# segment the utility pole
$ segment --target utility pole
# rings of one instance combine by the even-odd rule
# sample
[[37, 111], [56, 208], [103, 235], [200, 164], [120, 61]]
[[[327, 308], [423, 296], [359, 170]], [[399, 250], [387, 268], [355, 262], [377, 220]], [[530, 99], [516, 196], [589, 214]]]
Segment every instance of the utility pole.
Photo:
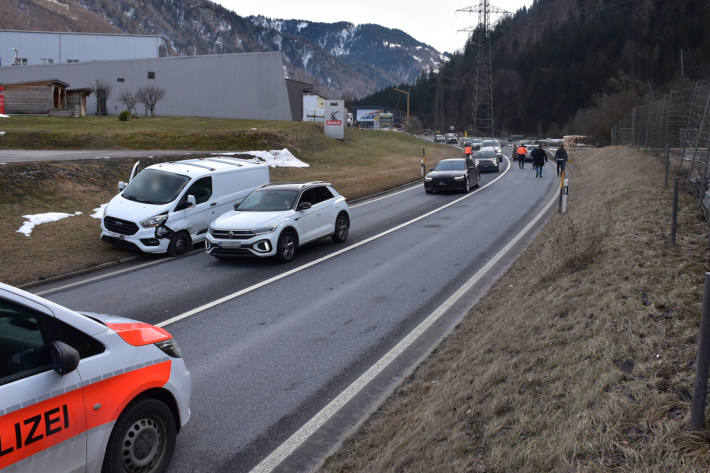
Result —
[[474, 83], [472, 97], [473, 102], [472, 113], [472, 129], [477, 130], [488, 136], [494, 137], [492, 64], [491, 25], [490, 15], [500, 14], [505, 15], [510, 13], [489, 3], [489, 0], [480, 0], [478, 5], [473, 5], [456, 11], [459, 12], [474, 13], [478, 14], [478, 24], [474, 27], [468, 28], [461, 31], [470, 31], [472, 40], [476, 47], [474, 66]]
[[434, 118], [435, 128], [437, 131], [443, 129], [445, 126], [444, 97], [443, 90], [443, 64], [440, 60], [437, 77], [434, 107]]

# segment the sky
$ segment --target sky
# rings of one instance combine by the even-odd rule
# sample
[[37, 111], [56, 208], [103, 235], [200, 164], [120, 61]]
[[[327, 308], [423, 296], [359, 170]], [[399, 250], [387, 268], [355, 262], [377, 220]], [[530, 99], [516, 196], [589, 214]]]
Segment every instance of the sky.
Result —
[[[477, 15], [455, 11], [459, 9], [478, 4], [478, 0], [410, 0], [405, 8], [405, 2], [394, 2], [379, 0], [352, 0], [348, 2], [328, 0], [212, 0], [242, 16], [261, 15], [272, 18], [287, 19], [299, 19], [331, 23], [341, 21], [347, 21], [355, 24], [372, 23], [402, 30], [418, 40], [434, 47], [441, 52], [452, 52], [463, 47], [469, 34], [458, 30], [477, 24], [478, 19]], [[533, 0], [493, 0], [494, 5], [513, 13], [524, 6], [529, 6]]]

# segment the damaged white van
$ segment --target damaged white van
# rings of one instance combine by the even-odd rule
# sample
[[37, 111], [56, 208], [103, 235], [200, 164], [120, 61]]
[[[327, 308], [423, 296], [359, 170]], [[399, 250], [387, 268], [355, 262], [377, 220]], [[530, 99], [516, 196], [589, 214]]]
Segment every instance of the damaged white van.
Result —
[[268, 165], [249, 163], [230, 157], [210, 157], [202, 159], [193, 159], [157, 164], [146, 167], [126, 184], [120, 181], [118, 185], [119, 193], [106, 205], [101, 223], [101, 239], [106, 242], [150, 253], [166, 253], [170, 256], [180, 255], [191, 249], [193, 244], [204, 240], [211, 221], [231, 209], [235, 203], [240, 201], [254, 189], [270, 182]]

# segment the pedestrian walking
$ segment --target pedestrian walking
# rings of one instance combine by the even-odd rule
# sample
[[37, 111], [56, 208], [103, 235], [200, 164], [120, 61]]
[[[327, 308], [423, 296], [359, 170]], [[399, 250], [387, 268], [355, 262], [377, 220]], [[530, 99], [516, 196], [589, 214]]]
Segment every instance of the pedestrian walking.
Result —
[[537, 177], [542, 178], [542, 173], [544, 164], [547, 160], [547, 156], [544, 150], [542, 144], [540, 146], [532, 150], [531, 155], [533, 162], [533, 167], [535, 171]]
[[523, 169], [524, 167], [525, 160], [526, 154], [527, 151], [525, 146], [521, 143], [517, 150], [518, 155], [519, 167], [519, 168]]
[[568, 154], [564, 148], [564, 144], [562, 144], [556, 152], [555, 155], [557, 167], [557, 176], [560, 176], [561, 172], [565, 171], [566, 164], [568, 160]]

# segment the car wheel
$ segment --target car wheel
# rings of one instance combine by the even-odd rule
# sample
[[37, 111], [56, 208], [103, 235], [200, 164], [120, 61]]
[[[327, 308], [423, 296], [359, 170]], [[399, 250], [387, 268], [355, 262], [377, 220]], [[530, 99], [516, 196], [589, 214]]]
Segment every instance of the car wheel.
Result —
[[349, 219], [345, 213], [340, 213], [336, 219], [335, 226], [335, 230], [331, 238], [334, 242], [339, 243], [346, 241], [348, 236], [349, 228]]
[[174, 451], [177, 431], [174, 415], [168, 406], [162, 402], [155, 399], [146, 398], [129, 405], [119, 418], [110, 435], [103, 466], [102, 473], [125, 473], [130, 472], [153, 473], [161, 473], [166, 470]]
[[298, 245], [296, 236], [294, 232], [286, 229], [279, 237], [277, 244], [277, 258], [282, 262], [289, 262], [294, 259]]
[[178, 256], [186, 253], [190, 248], [190, 238], [186, 233], [181, 231], [176, 233], [171, 237], [167, 252], [168, 256]]
[[467, 175], [465, 182], [465, 186], [464, 191], [465, 193], [469, 193], [471, 189], [469, 177]]
[[433, 192], [432, 190], [425, 188], [425, 192], [428, 194], [432, 194]]

